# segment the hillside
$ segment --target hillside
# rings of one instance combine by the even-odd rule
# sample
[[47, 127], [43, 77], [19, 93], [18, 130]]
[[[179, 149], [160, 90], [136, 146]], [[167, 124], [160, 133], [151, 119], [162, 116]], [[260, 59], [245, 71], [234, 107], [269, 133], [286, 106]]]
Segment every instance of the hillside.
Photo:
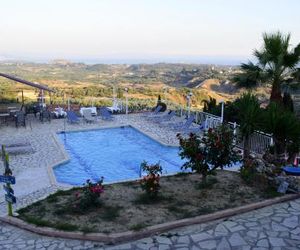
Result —
[[[52, 100], [56, 102], [63, 102], [64, 96], [68, 96], [73, 102], [88, 106], [92, 102], [100, 105], [107, 104], [108, 100], [113, 96], [113, 85], [120, 97], [124, 98], [124, 89], [128, 87], [129, 91], [128, 96], [130, 100], [141, 100], [153, 102], [156, 100], [158, 95], [167, 100], [181, 105], [186, 105], [186, 95], [189, 91], [193, 91], [192, 105], [196, 108], [201, 108], [201, 101], [208, 98], [210, 96], [219, 100], [232, 100], [240, 94], [241, 90], [237, 90], [229, 80], [237, 69], [233, 67], [224, 66], [189, 64], [168, 64], [164, 63], [154, 64], [136, 64], [132, 65], [122, 64], [116, 64], [110, 65], [104, 64], [88, 65], [81, 63], [73, 63], [63, 60], [57, 60], [48, 64], [4, 62], [0, 63], [0, 72], [10, 74], [35, 82], [39, 82], [55, 89], [56, 93], [52, 96]], [[17, 89], [23, 89], [26, 102], [35, 101], [36, 91], [29, 87], [13, 83], [3, 77], [0, 81], [0, 91], [2, 91], [2, 98], [6, 98], [4, 95], [10, 93], [10, 99], [16, 98], [18, 94], [20, 98], [21, 93], [11, 94]]]

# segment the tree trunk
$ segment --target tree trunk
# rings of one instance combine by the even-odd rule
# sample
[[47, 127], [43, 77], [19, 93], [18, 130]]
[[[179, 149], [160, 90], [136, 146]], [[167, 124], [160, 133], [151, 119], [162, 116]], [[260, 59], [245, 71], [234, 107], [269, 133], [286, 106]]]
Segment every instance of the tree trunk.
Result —
[[270, 99], [271, 102], [275, 102], [281, 105], [283, 105], [283, 101], [281, 93], [281, 87], [280, 80], [274, 80], [272, 87]]
[[244, 138], [243, 153], [243, 158], [244, 160], [249, 158], [250, 152], [250, 140], [249, 136], [245, 136]]

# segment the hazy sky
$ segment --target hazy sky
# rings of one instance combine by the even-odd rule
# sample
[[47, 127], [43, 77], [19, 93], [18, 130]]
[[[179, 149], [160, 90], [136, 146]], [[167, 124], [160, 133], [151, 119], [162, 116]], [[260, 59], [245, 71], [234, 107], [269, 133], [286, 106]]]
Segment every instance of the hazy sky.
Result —
[[261, 43], [261, 34], [265, 31], [270, 32], [279, 30], [283, 32], [291, 32], [293, 46], [300, 41], [300, 0], [137, 0], [0, 0], [0, 58], [45, 59], [63, 58], [79, 60], [84, 59], [140, 59], [149, 60], [156, 58], [162, 61], [176, 58], [189, 60], [195, 58], [248, 58], [255, 47], [259, 47]]

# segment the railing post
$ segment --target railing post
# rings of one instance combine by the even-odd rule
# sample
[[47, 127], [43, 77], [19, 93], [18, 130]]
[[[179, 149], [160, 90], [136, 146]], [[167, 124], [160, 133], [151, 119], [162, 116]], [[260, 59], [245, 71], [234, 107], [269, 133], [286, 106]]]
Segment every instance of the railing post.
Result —
[[233, 136], [234, 134], [233, 142], [235, 146], [236, 144], [236, 125], [237, 125], [235, 121], [233, 124]]

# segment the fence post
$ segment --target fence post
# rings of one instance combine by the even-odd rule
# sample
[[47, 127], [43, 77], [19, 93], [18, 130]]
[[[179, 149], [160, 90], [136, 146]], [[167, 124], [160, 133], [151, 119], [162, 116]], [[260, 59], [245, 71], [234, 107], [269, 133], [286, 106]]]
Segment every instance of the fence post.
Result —
[[234, 137], [233, 140], [234, 146], [236, 143], [236, 122], [234, 122], [233, 127], [233, 133]]

